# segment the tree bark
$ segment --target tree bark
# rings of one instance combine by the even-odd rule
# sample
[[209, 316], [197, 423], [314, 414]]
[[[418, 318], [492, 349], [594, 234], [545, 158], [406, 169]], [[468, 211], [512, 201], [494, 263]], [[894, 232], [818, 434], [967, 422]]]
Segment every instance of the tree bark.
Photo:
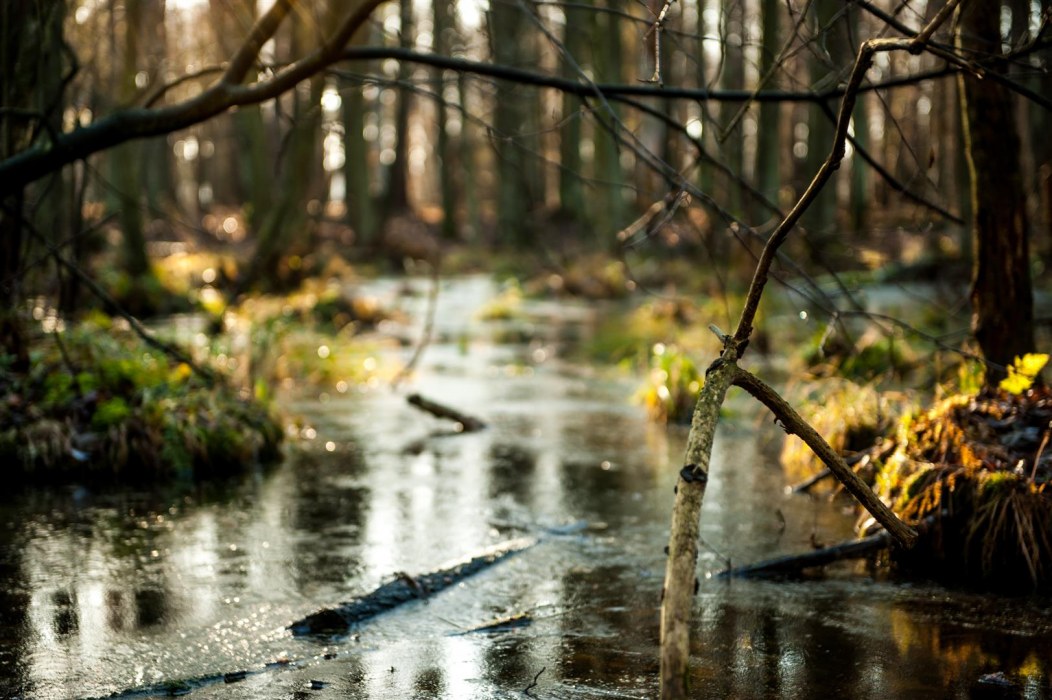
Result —
[[[389, 169], [388, 186], [384, 214], [385, 221], [409, 209], [408, 184], [408, 151], [409, 115], [413, 99], [412, 92], [402, 87], [398, 92], [398, 99], [395, 111], [395, 126], [396, 142], [394, 148], [394, 159]], [[414, 25], [412, 0], [400, 0], [400, 20], [399, 45], [403, 48], [410, 48], [413, 44]], [[399, 65], [398, 79], [402, 84], [408, 83], [410, 76], [410, 67], [402, 61]]]
[[[996, 386], [1015, 357], [1034, 351], [1033, 303], [1028, 244], [1028, 218], [1021, 174], [1019, 137], [1013, 111], [1013, 96], [1001, 83], [962, 72], [959, 77], [962, 115], [971, 188], [974, 263], [971, 294], [972, 312], [972, 330], [987, 364], [986, 385]], [[965, 55], [991, 56], [1001, 54], [1000, 5], [999, 0], [972, 0], [962, 4], [956, 42]], [[1001, 66], [993, 65], [988, 70], [1001, 70]]]

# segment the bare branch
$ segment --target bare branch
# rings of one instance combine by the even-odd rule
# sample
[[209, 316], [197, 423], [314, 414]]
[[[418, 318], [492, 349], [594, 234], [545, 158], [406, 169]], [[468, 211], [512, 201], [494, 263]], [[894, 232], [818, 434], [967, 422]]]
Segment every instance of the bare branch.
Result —
[[772, 411], [787, 433], [798, 435], [826, 465], [863, 507], [903, 546], [908, 548], [916, 541], [917, 533], [898, 518], [854, 472], [810, 424], [806, 421], [773, 389], [757, 377], [743, 369], [738, 368], [732, 383], [742, 388]]
[[372, 11], [387, 0], [365, 0], [361, 6], [343, 20], [331, 39], [321, 47], [284, 68], [267, 81], [246, 85], [239, 85], [255, 61], [260, 48], [273, 34], [281, 20], [287, 15], [291, 0], [280, 0], [258, 21], [218, 82], [197, 96], [173, 105], [155, 109], [131, 108], [113, 113], [88, 126], [61, 135], [45, 148], [38, 146], [24, 151], [0, 163], [0, 195], [7, 195], [63, 166], [130, 140], [168, 133], [202, 122], [234, 107], [260, 103], [278, 96], [340, 59], [340, 53], [349, 38], [366, 22]]

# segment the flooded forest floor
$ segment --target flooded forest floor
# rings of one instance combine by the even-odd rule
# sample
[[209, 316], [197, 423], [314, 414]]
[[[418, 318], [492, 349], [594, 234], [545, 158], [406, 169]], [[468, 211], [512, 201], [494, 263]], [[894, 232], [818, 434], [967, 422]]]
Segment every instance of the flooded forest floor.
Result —
[[[651, 698], [657, 689], [658, 611], [673, 487], [686, 429], [655, 424], [630, 400], [636, 380], [571, 359], [612, 309], [602, 304], [525, 300], [515, 318], [481, 321], [477, 311], [499, 292], [487, 277], [444, 280], [438, 299], [435, 336], [412, 377], [396, 391], [384, 385], [342, 392], [287, 386], [278, 403], [300, 418], [299, 435], [281, 464], [205, 485], [147, 489], [39, 488], [0, 499], [0, 697], [81, 698], [148, 689], [135, 697], [184, 693], [201, 698], [353, 697], [361, 698], [556, 698]], [[700, 581], [691, 686], [698, 698], [1052, 697], [1052, 607], [1047, 599], [985, 595], [924, 583], [903, 584], [858, 564], [843, 564], [805, 581]], [[853, 537], [854, 512], [848, 502], [785, 492], [778, 430], [748, 402], [734, 399], [717, 436], [702, 523], [701, 573]], [[537, 538], [537, 544], [442, 591], [399, 607], [334, 638], [294, 637], [287, 626], [318, 610], [366, 593], [403, 575], [413, 577], [519, 536]], [[461, 433], [406, 403], [408, 393], [418, 393], [486, 420], [486, 430]], [[428, 281], [415, 279], [406, 336], [420, 336]], [[405, 363], [413, 348], [384, 346], [372, 362]], [[400, 281], [378, 281], [372, 292], [393, 299]]]

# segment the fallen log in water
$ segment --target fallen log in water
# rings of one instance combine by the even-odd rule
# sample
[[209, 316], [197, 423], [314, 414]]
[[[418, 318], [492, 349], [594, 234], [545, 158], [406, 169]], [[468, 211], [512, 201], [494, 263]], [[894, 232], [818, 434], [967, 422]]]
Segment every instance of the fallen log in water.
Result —
[[886, 530], [861, 539], [840, 543], [805, 553], [780, 557], [753, 564], [725, 569], [714, 574], [714, 578], [756, 578], [786, 576], [801, 573], [804, 569], [827, 565], [838, 561], [862, 558], [883, 550], [892, 545], [893, 539]]
[[[317, 635], [334, 636], [347, 633], [351, 627], [413, 600], [426, 597], [458, 583], [467, 578], [536, 544], [539, 539], [526, 537], [503, 542], [485, 550], [475, 556], [414, 577], [402, 573], [396, 574], [396, 578], [361, 597], [329, 609], [323, 609], [294, 623], [287, 628], [294, 636]], [[195, 677], [163, 681], [159, 683], [116, 691], [106, 696], [107, 700], [160, 696], [184, 695], [201, 688], [212, 685], [237, 683], [269, 671], [303, 667], [323, 661], [338, 658], [340, 653], [330, 651], [322, 655], [313, 655], [300, 658], [279, 658], [264, 665], [246, 669], [206, 674]], [[513, 626], [514, 619], [496, 621], [489, 626], [494, 629], [501, 623], [509, 628]], [[528, 624], [528, 620], [522, 620], [521, 625]]]
[[486, 423], [479, 419], [425, 398], [417, 394], [411, 394], [406, 399], [408, 403], [437, 417], [454, 421], [462, 427], [464, 432], [472, 432], [481, 430], [486, 427]]
[[427, 597], [454, 584], [536, 544], [536, 538], [520, 538], [496, 545], [473, 557], [430, 572], [414, 576], [403, 573], [396, 574], [395, 578], [363, 596], [316, 612], [291, 624], [288, 628], [294, 635], [334, 635], [345, 634], [355, 625], [410, 601]]
[[[850, 540], [804, 553], [779, 557], [749, 565], [728, 568], [713, 574], [713, 578], [749, 578], [780, 577], [800, 574], [805, 569], [828, 565], [836, 562], [864, 558], [870, 556], [890, 547], [896, 543], [894, 539], [885, 529], [857, 540]], [[938, 519], [934, 516], [930, 516], [911, 526], [921, 535], [925, 534]]]

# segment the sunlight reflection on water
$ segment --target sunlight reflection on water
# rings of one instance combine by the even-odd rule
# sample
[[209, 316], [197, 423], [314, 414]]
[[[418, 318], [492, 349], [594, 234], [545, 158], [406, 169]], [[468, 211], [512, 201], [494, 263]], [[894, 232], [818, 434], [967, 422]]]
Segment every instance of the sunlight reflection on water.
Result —
[[[539, 361], [530, 343], [497, 343], [472, 313], [494, 290], [490, 282], [475, 278], [443, 287], [439, 332], [448, 340], [432, 346], [411, 389], [486, 418], [489, 429], [460, 435], [388, 391], [335, 393], [327, 402], [289, 398], [289, 409], [306, 415], [317, 437], [292, 447], [289, 460], [272, 470], [206, 487], [156, 492], [68, 490], [29, 493], [3, 503], [0, 536], [0, 697], [55, 698], [97, 695], [152, 683], [251, 669], [282, 658], [293, 661], [232, 683], [212, 682], [194, 690], [193, 697], [239, 698], [284, 697], [316, 686], [341, 697], [521, 698], [529, 684], [544, 698], [648, 698], [655, 692], [657, 617], [675, 465], [683, 454], [684, 431], [654, 427], [625, 399], [633, 388], [623, 379], [598, 377], [562, 361], [568, 340], [586, 335], [594, 309], [538, 304], [528, 326], [547, 351]], [[990, 598], [927, 586], [892, 584], [847, 567], [814, 582], [703, 582], [698, 597], [693, 683], [699, 697], [936, 697], [968, 695], [982, 675], [1000, 670], [1026, 680], [1026, 697], [1048, 698], [1049, 661], [1039, 650], [1052, 648], [1052, 613], [1038, 601]], [[719, 431], [702, 522], [701, 572], [809, 547], [813, 533], [831, 542], [849, 535], [852, 520], [839, 503], [783, 494], [783, 479], [759, 424], [745, 411]], [[545, 536], [543, 543], [454, 587], [377, 619], [342, 641], [293, 639], [284, 627], [313, 610], [368, 591], [400, 571], [421, 573], [523, 532]], [[498, 618], [528, 612], [532, 624], [495, 634], [462, 632]], [[588, 524], [582, 532], [545, 535], [547, 529], [578, 520]], [[533, 374], [502, 371], [507, 366], [531, 367]], [[454, 339], [470, 332], [467, 349]]]

